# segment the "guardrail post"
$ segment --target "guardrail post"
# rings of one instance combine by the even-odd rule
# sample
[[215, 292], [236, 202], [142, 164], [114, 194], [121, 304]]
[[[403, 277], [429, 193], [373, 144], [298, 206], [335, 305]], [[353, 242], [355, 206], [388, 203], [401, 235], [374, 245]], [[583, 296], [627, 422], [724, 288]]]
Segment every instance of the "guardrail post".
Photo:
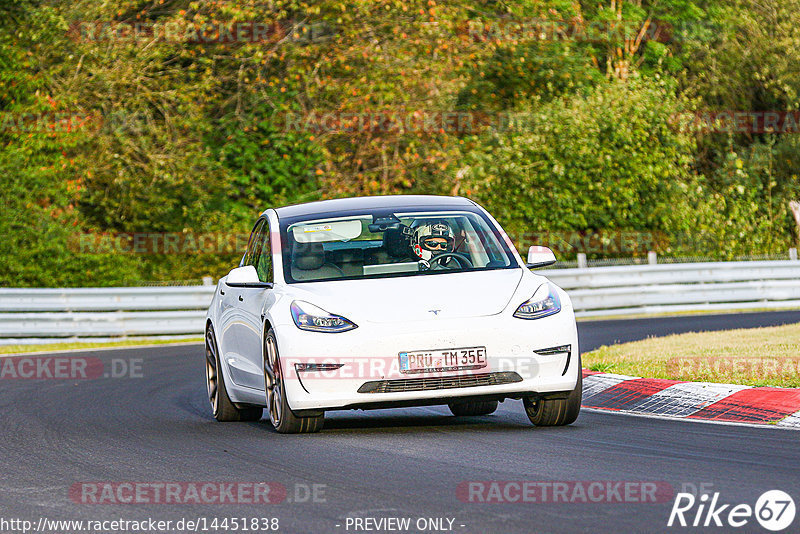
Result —
[[656, 265], [657, 263], [657, 253], [654, 251], [649, 251], [648, 254], [648, 264], [652, 265]]
[[798, 258], [797, 248], [790, 248], [789, 251], [789, 256], [790, 260], [796, 261]]
[[588, 266], [587, 257], [585, 253], [579, 253], [581, 252], [577, 253], [577, 258], [578, 268], [587, 268]]

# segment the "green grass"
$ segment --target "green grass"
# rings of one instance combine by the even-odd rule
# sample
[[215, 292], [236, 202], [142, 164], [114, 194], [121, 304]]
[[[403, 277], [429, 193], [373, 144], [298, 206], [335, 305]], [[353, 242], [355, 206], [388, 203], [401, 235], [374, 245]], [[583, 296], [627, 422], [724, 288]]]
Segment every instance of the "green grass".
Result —
[[583, 355], [583, 365], [591, 370], [654, 378], [662, 378], [689, 381], [701, 381], [759, 386], [800, 387], [800, 323], [783, 326], [713, 332], [680, 334], [603, 347]]
[[596, 362], [588, 367], [591, 371], [601, 372], [605, 373], [614, 372], [615, 364], [601, 361]]
[[196, 337], [175, 339], [154, 339], [150, 338], [138, 339], [128, 339], [119, 341], [107, 342], [68, 342], [47, 344], [25, 345], [0, 345], [0, 355], [5, 355], [38, 352], [63, 352], [61, 351], [101, 348], [129, 347], [138, 346], [159, 345], [179, 343], [198, 342], [202, 342], [204, 338], [200, 336]]

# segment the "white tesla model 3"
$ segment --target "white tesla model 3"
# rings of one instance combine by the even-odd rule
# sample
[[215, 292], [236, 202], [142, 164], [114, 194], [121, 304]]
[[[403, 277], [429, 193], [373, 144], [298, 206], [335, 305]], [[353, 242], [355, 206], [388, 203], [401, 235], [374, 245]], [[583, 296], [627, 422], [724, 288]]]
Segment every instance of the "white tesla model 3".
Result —
[[379, 408], [447, 404], [455, 416], [491, 414], [504, 399], [521, 399], [530, 421], [536, 425], [570, 425], [578, 417], [582, 393], [581, 367], [574, 313], [567, 293], [530, 269], [555, 263], [551, 250], [532, 246], [525, 264], [500, 226], [483, 208], [467, 198], [427, 196], [380, 196], [322, 201], [267, 210], [257, 220], [241, 263], [218, 283], [206, 320], [206, 378], [214, 417], [220, 421], [259, 421], [266, 406], [271, 424], [282, 433], [320, 431], [326, 410]]

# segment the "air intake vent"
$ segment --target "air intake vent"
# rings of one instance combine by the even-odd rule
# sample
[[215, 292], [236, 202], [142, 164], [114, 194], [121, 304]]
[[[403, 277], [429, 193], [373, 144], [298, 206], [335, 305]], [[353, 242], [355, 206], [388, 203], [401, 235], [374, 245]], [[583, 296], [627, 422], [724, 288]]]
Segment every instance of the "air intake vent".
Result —
[[375, 381], [366, 382], [358, 389], [358, 393], [393, 393], [419, 391], [498, 385], [521, 382], [523, 378], [515, 372], [498, 372], [492, 373], [446, 377], [433, 377], [406, 379]]

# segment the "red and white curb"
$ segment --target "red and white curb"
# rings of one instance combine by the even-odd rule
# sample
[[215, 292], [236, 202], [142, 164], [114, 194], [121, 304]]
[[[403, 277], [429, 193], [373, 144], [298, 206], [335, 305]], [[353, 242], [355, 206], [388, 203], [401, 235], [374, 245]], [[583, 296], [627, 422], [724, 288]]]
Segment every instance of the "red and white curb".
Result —
[[783, 427], [800, 429], [800, 389], [769, 387], [754, 387], [740, 385], [644, 378], [590, 371], [583, 369], [583, 407], [634, 414], [723, 422], [758, 424], [771, 424]]

